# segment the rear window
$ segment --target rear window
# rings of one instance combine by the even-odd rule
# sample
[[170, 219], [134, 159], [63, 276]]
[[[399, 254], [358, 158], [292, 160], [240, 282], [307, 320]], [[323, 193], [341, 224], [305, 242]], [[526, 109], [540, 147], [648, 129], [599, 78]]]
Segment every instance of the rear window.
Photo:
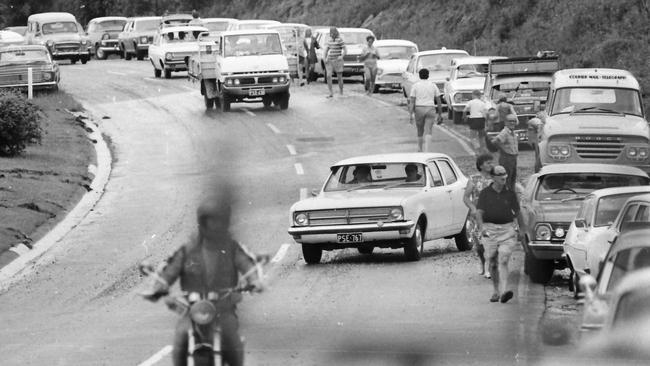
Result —
[[534, 199], [541, 201], [559, 201], [567, 199], [583, 198], [594, 190], [612, 187], [649, 185], [649, 178], [640, 176], [615, 174], [579, 173], [563, 173], [561, 174], [549, 174], [542, 177]]

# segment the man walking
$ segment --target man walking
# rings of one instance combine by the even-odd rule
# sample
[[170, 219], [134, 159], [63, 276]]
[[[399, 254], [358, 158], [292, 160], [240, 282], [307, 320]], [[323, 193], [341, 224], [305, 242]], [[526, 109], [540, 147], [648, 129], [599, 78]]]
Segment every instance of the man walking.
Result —
[[[508, 188], [506, 184], [507, 174], [506, 170], [503, 166], [497, 165], [492, 168], [491, 174], [493, 182], [480, 193], [477, 206], [478, 213], [477, 218], [480, 231], [492, 278], [494, 291], [489, 301], [505, 303], [513, 297], [513, 292], [508, 286], [509, 264], [511, 255], [516, 246], [518, 239], [522, 238], [524, 232], [526, 232], [525, 222], [520, 210], [518, 198], [514, 191]], [[516, 216], [518, 224], [518, 232], [514, 220]]]
[[346, 53], [344, 41], [340, 37], [340, 35], [336, 27], [330, 27], [330, 39], [328, 40], [324, 55], [326, 70], [326, 76], [329, 92], [328, 98], [333, 98], [332, 81], [332, 75], [335, 71], [337, 75], [337, 79], [341, 95], [343, 95], [343, 59]]
[[490, 141], [499, 148], [499, 157], [498, 162], [506, 169], [508, 176], [507, 185], [510, 190], [514, 191], [514, 185], [516, 181], [517, 173], [518, 142], [518, 138], [515, 134], [514, 130], [518, 122], [517, 116], [513, 114], [507, 114], [506, 119], [505, 126], [501, 132]]
[[412, 124], [414, 119], [416, 124], [418, 140], [418, 151], [422, 153], [424, 144], [424, 151], [430, 151], [432, 143], [432, 138], [433, 120], [436, 116], [435, 109], [437, 106], [437, 118], [438, 124], [442, 124], [442, 112], [440, 92], [435, 83], [428, 81], [429, 73], [428, 69], [424, 68], [419, 71], [420, 80], [413, 85], [410, 94], [409, 104], [410, 116], [409, 123]]

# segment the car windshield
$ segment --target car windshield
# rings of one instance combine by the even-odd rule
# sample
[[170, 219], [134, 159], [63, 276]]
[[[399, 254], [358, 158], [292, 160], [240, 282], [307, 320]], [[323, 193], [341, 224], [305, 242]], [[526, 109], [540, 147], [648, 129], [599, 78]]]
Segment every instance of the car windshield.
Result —
[[225, 21], [212, 21], [210, 22], [204, 22], [203, 25], [205, 27], [211, 32], [216, 31], [223, 31], [227, 30], [230, 23], [231, 22]]
[[608, 292], [614, 289], [625, 275], [632, 271], [650, 267], [650, 247], [646, 246], [641, 247], [634, 247], [621, 250], [615, 254], [612, 270], [608, 280], [607, 287]]
[[542, 176], [535, 196], [537, 201], [559, 201], [572, 198], [583, 197], [587, 195], [595, 190], [604, 188], [626, 186], [637, 186], [649, 184], [649, 178], [632, 175], [597, 173], [560, 173], [558, 174], [549, 174]]
[[225, 37], [225, 49], [224, 53], [225, 57], [238, 56], [268, 55], [275, 54], [282, 54], [282, 50], [279, 35], [276, 33], [271, 33], [267, 34], [253, 34], [233, 35]]
[[495, 101], [500, 99], [502, 97], [506, 97], [508, 102], [514, 104], [523, 103], [527, 103], [531, 101], [546, 101], [550, 85], [550, 81], [522, 81], [520, 82], [512, 82], [497, 84], [493, 85], [490, 98]]
[[369, 32], [340, 32], [340, 36], [346, 45], [347, 44], [367, 44], [366, 37], [372, 35], [372, 33], [368, 31]]
[[263, 29], [265, 25], [274, 24], [278, 24], [274, 22], [252, 22], [250, 23], [240, 23], [237, 28], [241, 30]]
[[160, 20], [158, 19], [150, 19], [146, 20], [143, 20], [137, 21], [135, 25], [135, 29], [139, 31], [145, 31], [156, 30], [159, 28], [160, 24]]
[[77, 24], [74, 22], [55, 22], [53, 23], [49, 23], [43, 24], [42, 29], [42, 34], [68, 33], [77, 33], [78, 31]]
[[640, 321], [647, 321], [650, 317], [650, 292], [647, 287], [640, 287], [621, 296], [616, 307], [612, 324], [612, 328], [628, 327]]
[[43, 62], [49, 62], [49, 55], [47, 50], [8, 50], [0, 52], [0, 64], [15, 63]]
[[411, 46], [381, 46], [377, 48], [380, 59], [410, 59], [411, 55], [417, 52], [416, 48]]
[[483, 77], [487, 74], [488, 70], [488, 64], [465, 64], [457, 66], [457, 78], [466, 78], [479, 77]]
[[100, 22], [96, 24], [97, 28], [96, 31], [121, 31], [126, 23], [126, 21], [124, 20], [109, 20], [111, 21], [106, 21]]
[[467, 56], [467, 53], [444, 53], [446, 54], [441, 54], [423, 55], [419, 57], [417, 69], [427, 68], [431, 71], [451, 71], [451, 63], [452, 59], [460, 57]]
[[605, 111], [612, 111], [615, 113], [621, 113], [642, 116], [641, 97], [638, 90], [617, 88], [564, 88], [556, 90], [552, 108], [551, 115], [576, 112], [587, 113], [597, 113]]
[[372, 163], [368, 164], [361, 164], [337, 166], [332, 168], [332, 172], [325, 186], [324, 192], [361, 189], [373, 189], [410, 188], [408, 187], [417, 188], [424, 187], [425, 183], [424, 168], [422, 164], [416, 163]]
[[614, 222], [620, 210], [627, 199], [640, 193], [636, 192], [634, 193], [630, 193], [601, 197], [598, 201], [596, 212], [595, 214], [594, 227], [607, 226]]

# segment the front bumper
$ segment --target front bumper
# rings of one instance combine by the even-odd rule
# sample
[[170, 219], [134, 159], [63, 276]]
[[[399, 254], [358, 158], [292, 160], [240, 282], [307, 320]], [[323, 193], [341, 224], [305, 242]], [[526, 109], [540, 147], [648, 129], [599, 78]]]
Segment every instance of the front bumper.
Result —
[[174, 71], [187, 71], [187, 65], [184, 60], [164, 60], [164, 68], [167, 69]]
[[119, 45], [117, 41], [118, 40], [112, 40], [106, 41], [108, 40], [102, 40], [97, 48], [101, 50], [105, 53], [119, 53], [120, 51]]
[[560, 244], [553, 243], [532, 241], [527, 244], [529, 250], [533, 255], [536, 259], [545, 260], [564, 260], [564, 255], [563, 244], [559, 243]]
[[59, 51], [53, 50], [52, 49], [51, 54], [54, 59], [65, 59], [80, 58], [85, 57], [90, 58], [90, 50], [78, 51]]
[[[404, 240], [412, 238], [415, 226], [414, 221], [407, 221], [386, 223], [380, 224], [342, 225], [307, 227], [290, 227], [287, 232], [293, 237], [296, 242], [306, 244], [322, 244], [324, 243], [337, 244], [342, 248], [356, 246], [363, 243], [382, 241]], [[363, 242], [349, 243], [339, 243], [337, 240], [337, 234], [342, 234], [345, 233], [362, 233], [363, 237]]]
[[[47, 89], [52, 88], [57, 86], [58, 82], [56, 81], [50, 81], [46, 82], [41, 82], [33, 83], [32, 86], [35, 89]], [[15, 88], [24, 89], [28, 88], [28, 87], [27, 83], [16, 83], [12, 84], [0, 84], [0, 88]]]
[[136, 45], [136, 50], [139, 51], [148, 51], [148, 49], [150, 45], [148, 43], [146, 44], [142, 44], [140, 43]]

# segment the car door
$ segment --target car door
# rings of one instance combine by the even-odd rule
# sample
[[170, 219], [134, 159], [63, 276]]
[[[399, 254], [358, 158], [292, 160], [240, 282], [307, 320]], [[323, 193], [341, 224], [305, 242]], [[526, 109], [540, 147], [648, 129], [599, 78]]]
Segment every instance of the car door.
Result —
[[[586, 258], [588, 242], [587, 241], [589, 231], [592, 227], [593, 222], [594, 208], [597, 198], [591, 195], [590, 197], [586, 198], [578, 212], [575, 219], [571, 224], [570, 228], [564, 243], [564, 249], [571, 261], [572, 266], [578, 273], [583, 274], [587, 264]], [[576, 225], [576, 222], [579, 222], [583, 225]]]
[[449, 229], [453, 235], [461, 231], [466, 222], [469, 210], [463, 200], [464, 193], [467, 182], [465, 179], [461, 179], [462, 174], [457, 171], [452, 163], [447, 159], [438, 159], [437, 163], [443, 176], [451, 204], [451, 220]]
[[430, 183], [427, 192], [427, 196], [425, 208], [428, 223], [426, 237], [430, 239], [440, 238], [446, 236], [450, 229], [452, 218], [450, 214], [452, 211], [452, 203], [450, 191], [452, 189], [446, 185], [442, 172], [438, 165], [435, 161], [429, 161], [427, 165]]
[[410, 96], [411, 89], [416, 80], [415, 77], [415, 67], [417, 60], [417, 55], [412, 55], [407, 66], [406, 70], [403, 74], [403, 79], [402, 83], [403, 87], [403, 92], [407, 100]]
[[156, 69], [157, 67], [165, 63], [163, 63], [164, 54], [163, 56], [163, 38], [159, 32], [154, 37], [154, 39], [148, 50], [149, 57], [154, 64]]

